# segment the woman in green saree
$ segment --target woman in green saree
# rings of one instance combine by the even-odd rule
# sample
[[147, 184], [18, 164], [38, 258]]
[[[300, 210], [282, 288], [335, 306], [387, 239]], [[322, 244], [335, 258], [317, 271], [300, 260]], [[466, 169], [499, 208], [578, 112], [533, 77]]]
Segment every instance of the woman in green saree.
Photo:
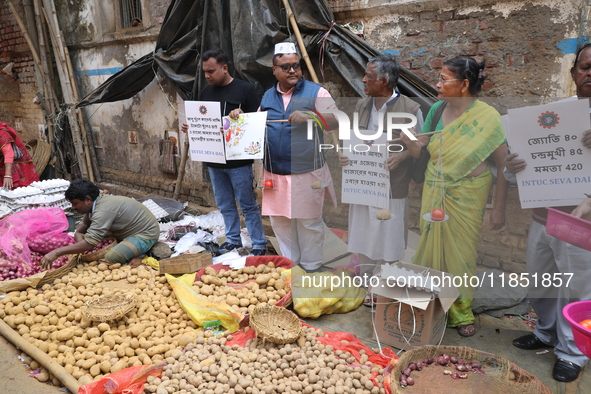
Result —
[[[406, 141], [412, 155], [418, 159], [421, 147], [429, 152], [431, 157], [426, 171], [422, 197], [421, 214], [421, 237], [413, 262], [461, 277], [476, 275], [477, 252], [487, 200], [492, 184], [492, 174], [486, 160], [492, 156], [497, 168], [497, 187], [493, 209], [490, 216], [490, 228], [496, 230], [501, 228], [505, 221], [505, 204], [508, 186], [503, 176], [504, 159], [507, 154], [504, 131], [499, 113], [492, 107], [475, 98], [484, 83], [484, 62], [480, 63], [469, 57], [457, 57], [445, 62], [437, 85], [440, 101], [433, 105], [425, 121], [423, 132], [432, 131], [432, 122], [437, 122], [434, 130], [441, 130], [441, 134], [428, 137], [419, 137], [417, 142], [409, 144], [410, 140]], [[460, 296], [449, 310], [448, 327], [457, 327], [460, 336], [471, 336], [475, 334], [474, 317], [471, 307], [474, 289], [468, 286], [459, 288]], [[422, 216], [435, 208], [444, 208], [449, 219], [442, 222], [425, 221]], [[438, 106], [446, 104], [438, 120], [434, 119]]]

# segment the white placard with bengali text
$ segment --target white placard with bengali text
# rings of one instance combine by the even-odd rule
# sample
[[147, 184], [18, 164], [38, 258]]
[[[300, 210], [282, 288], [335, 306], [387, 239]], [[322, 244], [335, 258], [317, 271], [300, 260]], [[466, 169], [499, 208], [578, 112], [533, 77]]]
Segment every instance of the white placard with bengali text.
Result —
[[245, 113], [241, 114], [238, 119], [234, 120], [226, 116], [223, 118], [224, 140], [226, 147], [226, 160], [232, 160], [255, 159], [263, 159], [264, 153], [264, 140], [266, 125], [267, 111], [261, 111], [263, 112]]
[[192, 101], [185, 101], [185, 105], [186, 121], [189, 126], [188, 135], [190, 146], [190, 155], [192, 161], [197, 161], [219, 163], [226, 163], [224, 145], [224, 140], [220, 129], [222, 125], [220, 106], [220, 102]]
[[388, 209], [390, 191], [389, 172], [386, 167], [386, 160], [388, 156], [386, 144], [387, 141], [385, 132], [378, 140], [364, 141], [356, 137], [355, 133], [351, 133], [351, 139], [343, 142], [343, 154], [350, 159], [350, 164], [346, 166], [342, 167], [342, 203], [365, 205], [375, 207], [382, 209]]
[[509, 131], [507, 135], [512, 153], [519, 153], [518, 159], [525, 159], [527, 165], [524, 170], [516, 174], [520, 200], [522, 208], [533, 208], [551, 206], [577, 205], [591, 189], [591, 151], [582, 145], [581, 140], [584, 131], [591, 128], [589, 113], [589, 101], [585, 100], [569, 100], [537, 106], [508, 110]]

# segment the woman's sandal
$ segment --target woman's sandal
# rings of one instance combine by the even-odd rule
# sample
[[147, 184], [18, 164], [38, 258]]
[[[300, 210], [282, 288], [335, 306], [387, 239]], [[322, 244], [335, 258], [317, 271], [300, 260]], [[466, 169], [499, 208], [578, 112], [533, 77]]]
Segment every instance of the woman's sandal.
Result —
[[470, 337], [474, 335], [475, 333], [475, 329], [474, 324], [469, 324], [467, 325], [461, 325], [457, 326], [458, 333], [462, 336], [465, 337]]

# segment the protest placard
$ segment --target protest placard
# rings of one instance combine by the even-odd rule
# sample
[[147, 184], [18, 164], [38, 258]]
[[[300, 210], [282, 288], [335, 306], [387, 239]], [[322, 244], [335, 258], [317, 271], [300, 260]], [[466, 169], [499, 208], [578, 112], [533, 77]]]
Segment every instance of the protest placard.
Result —
[[220, 107], [220, 102], [192, 101], [185, 101], [185, 110], [187, 123], [189, 126], [188, 135], [190, 147], [191, 160], [218, 163], [226, 163], [224, 147], [224, 140], [220, 129], [222, 122]]
[[342, 202], [346, 203], [364, 205], [385, 209], [389, 209], [389, 193], [390, 189], [389, 172], [386, 167], [386, 160], [388, 156], [386, 140], [386, 134], [384, 133], [376, 140], [361, 140], [354, 133], [349, 140], [344, 141], [343, 146], [343, 152], [350, 160], [350, 165], [342, 167]]
[[267, 112], [246, 113], [242, 113], [236, 121], [227, 116], [223, 118], [224, 140], [226, 147], [226, 160], [258, 159], [262, 159], [264, 154], [264, 142], [266, 124]]
[[584, 193], [589, 193], [591, 185], [591, 151], [582, 146], [581, 139], [584, 131], [591, 128], [588, 99], [580, 100], [573, 99], [542, 105], [508, 110], [508, 141], [512, 152], [519, 154], [518, 158], [526, 161], [527, 167], [516, 175], [522, 209], [539, 207], [577, 205], [584, 197]]

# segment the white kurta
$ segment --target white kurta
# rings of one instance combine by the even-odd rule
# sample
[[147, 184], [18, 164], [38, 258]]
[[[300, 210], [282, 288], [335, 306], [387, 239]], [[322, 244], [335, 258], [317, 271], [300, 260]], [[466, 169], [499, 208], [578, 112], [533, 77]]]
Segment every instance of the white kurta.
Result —
[[390, 199], [389, 210], [395, 218], [383, 221], [376, 219], [376, 213], [379, 208], [355, 204], [351, 204], [349, 210], [349, 225], [348, 250], [353, 253], [360, 253], [368, 257], [373, 260], [383, 260], [389, 262], [400, 260], [404, 258], [408, 232], [407, 198], [402, 199]]

